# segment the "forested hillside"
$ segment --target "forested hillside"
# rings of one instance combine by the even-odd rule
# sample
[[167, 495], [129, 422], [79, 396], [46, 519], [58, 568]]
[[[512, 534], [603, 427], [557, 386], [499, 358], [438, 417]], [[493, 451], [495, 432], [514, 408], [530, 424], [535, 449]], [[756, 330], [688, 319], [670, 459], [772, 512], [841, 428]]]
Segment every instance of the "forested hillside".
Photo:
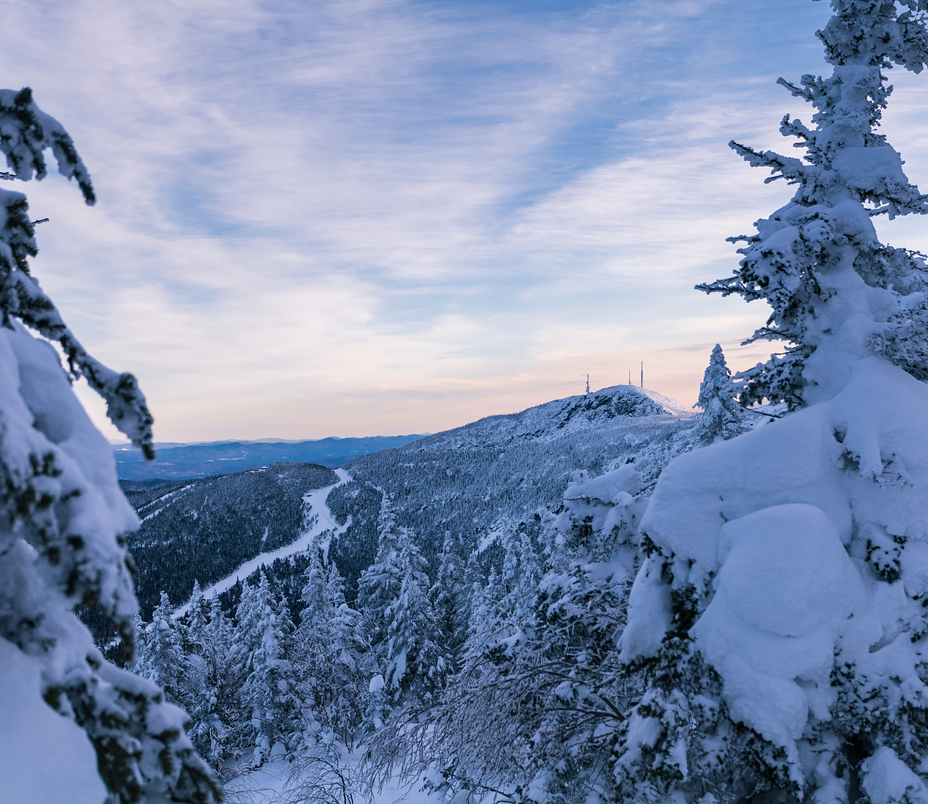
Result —
[[[703, 443], [702, 418], [655, 394], [626, 385], [539, 406], [517, 414], [493, 417], [351, 462], [349, 481], [331, 490], [325, 505], [343, 533], [322, 532], [309, 551], [273, 563], [209, 601], [197, 589], [181, 620], [172, 614], [185, 595], [157, 598], [157, 588], [191, 589], [196, 576], [205, 589], [218, 573], [191, 572], [187, 566], [222, 566], [227, 574], [248, 553], [268, 552], [297, 526], [304, 489], [334, 484], [333, 472], [305, 465], [282, 465], [255, 472], [129, 493], [144, 521], [136, 540], [144, 551], [146, 602], [155, 603], [150, 625], [140, 626], [141, 648], [134, 666], [194, 715], [193, 736], [198, 749], [220, 770], [229, 759], [246, 754], [259, 764], [274, 756], [298, 756], [327, 735], [345, 747], [390, 734], [393, 747], [404, 744], [394, 732], [410, 706], [433, 705], [470, 675], [469, 665], [520, 617], [529, 616], [537, 586], [547, 571], [592, 537], [612, 545], [614, 526], [629, 527], [639, 516], [653, 482], [673, 456]], [[176, 562], [175, 544], [181, 544], [189, 561]], [[624, 573], [611, 595], [623, 600]], [[602, 513], [613, 509], [624, 512], [604, 524]], [[242, 660], [226, 667], [223, 657], [241, 654]], [[390, 755], [378, 749], [380, 768]], [[588, 479], [605, 471], [605, 482]]]
[[186, 601], [196, 581], [205, 586], [225, 576], [249, 559], [294, 541], [305, 527], [312, 514], [304, 505], [303, 498], [309, 491], [335, 484], [337, 479], [332, 470], [310, 464], [278, 464], [247, 472], [159, 486], [153, 489], [125, 492], [142, 520], [141, 528], [129, 537], [129, 548], [138, 566], [136, 588], [143, 617], [149, 617], [163, 590], [176, 605]]
[[630, 386], [615, 386], [590, 394], [550, 402], [516, 414], [488, 417], [462, 427], [423, 438], [404, 447], [375, 453], [347, 464], [354, 481], [333, 491], [328, 504], [341, 523], [351, 514], [352, 524], [333, 546], [333, 554], [347, 582], [349, 600], [353, 599], [355, 584], [360, 572], [373, 560], [377, 547], [376, 523], [383, 491], [388, 495], [399, 524], [412, 530], [433, 571], [446, 536], [450, 533], [465, 553], [490, 545], [500, 533], [523, 530], [540, 539], [543, 512], [558, 509], [562, 495], [575, 471], [595, 475], [632, 461], [647, 462], [640, 470], [648, 483], [655, 478], [673, 455], [692, 446], [694, 417], [678, 403], [653, 392]]

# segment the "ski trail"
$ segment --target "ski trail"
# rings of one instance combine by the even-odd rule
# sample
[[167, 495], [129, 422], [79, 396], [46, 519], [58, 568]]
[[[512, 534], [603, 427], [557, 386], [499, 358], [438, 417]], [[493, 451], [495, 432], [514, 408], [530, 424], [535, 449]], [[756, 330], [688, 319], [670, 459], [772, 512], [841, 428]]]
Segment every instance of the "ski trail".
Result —
[[[328, 495], [333, 489], [346, 483], [351, 477], [345, 469], [336, 469], [337, 483], [326, 487], [308, 492], [302, 497], [305, 508], [313, 514], [308, 527], [295, 541], [276, 550], [263, 553], [248, 561], [228, 576], [204, 589], [203, 596], [208, 600], [232, 587], [239, 579], [244, 580], [262, 566], [271, 564], [276, 560], [303, 551], [309, 547], [315, 539], [327, 531], [331, 533], [324, 545], [326, 551], [331, 537], [345, 531], [352, 524], [350, 515], [344, 526], [338, 526], [325, 501]], [[183, 616], [189, 610], [190, 600], [173, 613], [174, 618]]]

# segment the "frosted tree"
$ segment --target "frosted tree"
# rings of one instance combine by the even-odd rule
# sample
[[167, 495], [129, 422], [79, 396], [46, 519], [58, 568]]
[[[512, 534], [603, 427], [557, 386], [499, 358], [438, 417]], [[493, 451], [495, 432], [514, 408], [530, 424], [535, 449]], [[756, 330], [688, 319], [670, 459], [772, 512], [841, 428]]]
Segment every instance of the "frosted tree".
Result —
[[450, 532], [446, 532], [441, 553], [439, 557], [439, 566], [430, 594], [443, 649], [456, 665], [456, 660], [466, 637], [468, 614], [468, 602], [464, 593], [464, 566], [456, 551], [455, 540]]
[[361, 575], [358, 586], [358, 605], [363, 614], [368, 625], [372, 646], [383, 646], [387, 638], [387, 621], [385, 615], [386, 609], [399, 594], [403, 579], [403, 572], [399, 564], [399, 553], [398, 542], [401, 535], [388, 497], [384, 492], [381, 502], [381, 509], [378, 521], [378, 550], [374, 561]]
[[189, 645], [186, 652], [198, 652], [198, 647], [206, 640], [209, 627], [209, 615], [210, 607], [202, 592], [199, 582], [195, 579], [188, 606], [187, 623], [187, 638]]
[[[213, 595], [209, 603], [208, 615], [204, 617], [205, 600], [198, 606], [192, 606], [192, 621], [188, 630], [189, 652], [186, 659], [189, 692], [187, 708], [192, 720], [189, 733], [199, 753], [217, 770], [233, 753], [232, 739], [234, 731], [233, 725], [240, 716], [234, 682], [235, 674], [229, 661], [232, 650], [232, 626], [222, 609], [218, 595]], [[197, 601], [196, 588], [192, 600]]]
[[636, 567], [635, 534], [647, 501], [640, 497], [641, 484], [636, 465], [630, 464], [593, 480], [578, 472], [564, 495], [565, 510], [557, 517], [558, 547], [543, 576], [523, 533], [512, 529], [504, 537], [511, 555], [505, 562], [506, 585], [523, 597], [516, 612], [505, 611], [516, 598], [503, 605], [494, 573], [487, 585], [487, 600], [475, 600], [475, 622], [469, 636], [462, 669], [449, 679], [437, 702], [423, 708], [407, 707], [403, 718], [392, 717], [372, 742], [373, 771], [386, 779], [398, 764], [409, 778], [428, 772], [431, 783], [452, 794], [465, 790], [489, 792], [504, 790], [518, 800], [539, 802], [609, 800], [613, 789], [603, 783], [602, 769], [608, 762], [627, 707], [636, 692], [635, 679], [620, 666], [615, 643], [624, 625], [628, 585]]
[[250, 584], [246, 578], [242, 585], [241, 595], [235, 609], [230, 635], [227, 662], [228, 672], [227, 681], [232, 693], [231, 721], [232, 733], [227, 737], [233, 753], [241, 756], [255, 748], [255, 730], [253, 726], [251, 703], [243, 692], [251, 669], [251, 657], [260, 644], [261, 635], [260, 628], [261, 608], [258, 598], [258, 587]]
[[530, 608], [542, 574], [537, 554], [530, 537], [524, 526], [516, 527], [510, 522], [503, 527], [500, 537], [504, 552], [503, 566], [500, 580], [506, 592], [497, 604], [497, 616], [504, 620], [517, 621], [523, 618]]
[[921, 0], [834, 3], [836, 14], [819, 35], [835, 73], [827, 79], [804, 74], [798, 85], [780, 79], [778, 83], [814, 106], [813, 129], [787, 115], [780, 125], [781, 134], [798, 138], [797, 146], [805, 151], [805, 159], [758, 151], [732, 141], [731, 146], [752, 165], [771, 169], [770, 181], [781, 179], [800, 186], [790, 203], [756, 225], [758, 233], [731, 239], [745, 242], [740, 268], [729, 278], [698, 286], [703, 291], [742, 295], [748, 301], [763, 299], [773, 308], [767, 323], [748, 341], [769, 340], [785, 343], [786, 352], [744, 374], [745, 386], [740, 400], [746, 405], [758, 400], [786, 401], [792, 408], [829, 398], [847, 382], [852, 360], [879, 352], [920, 379], [928, 378], [926, 339], [925, 266], [918, 254], [880, 244], [870, 219], [877, 215], [925, 214], [925, 199], [903, 174], [901, 157], [876, 130], [892, 90], [881, 71], [896, 65], [920, 73], [926, 53], [924, 9]]
[[923, 602], [928, 592], [928, 395], [924, 324], [928, 293], [925, 268], [918, 255], [879, 243], [871, 217], [927, 212], [925, 200], [903, 174], [901, 157], [876, 130], [890, 93], [883, 71], [895, 65], [920, 73], [928, 58], [928, 4], [922, 0], [832, 0], [834, 15], [819, 35], [834, 74], [780, 83], [813, 106], [812, 126], [784, 117], [781, 132], [798, 138], [804, 160], [732, 145], [747, 160], [798, 186], [790, 203], [756, 224], [757, 233], [745, 238], [736, 275], [701, 289], [768, 301], [772, 309], [769, 321], [754, 337], [785, 342], [786, 352], [746, 373], [742, 401], [783, 400], [795, 411], [763, 428], [682, 456], [664, 469], [640, 527], [644, 561], [631, 591], [628, 624], [620, 640], [623, 661], [646, 672], [648, 685], [624, 722], [609, 769], [621, 797], [655, 801], [800, 801], [887, 804], [928, 800], [924, 771], [928, 764], [928, 630]]
[[[321, 727], [331, 727], [331, 709], [337, 693], [334, 682], [335, 602], [330, 596], [341, 591], [336, 583], [330, 586], [327, 578], [322, 551], [313, 547], [310, 563], [304, 573], [305, 582], [301, 592], [302, 608], [300, 614], [301, 623], [295, 634], [295, 651], [300, 672], [300, 695], [310, 712], [310, 729], [317, 733]], [[344, 602], [343, 593], [340, 602]]]
[[134, 668], [138, 674], [152, 681], [160, 687], [171, 702], [181, 706], [186, 703], [184, 694], [186, 683], [185, 669], [187, 661], [183, 643], [184, 637], [173, 617], [173, 609], [166, 593], [162, 591], [159, 604], [152, 612], [152, 622], [145, 627], [144, 650], [139, 651]]
[[696, 405], [703, 410], [698, 427], [700, 435], [705, 442], [710, 443], [719, 440], [725, 440], [741, 434], [744, 430], [742, 409], [737, 399], [738, 392], [733, 382], [720, 345], [716, 344], [711, 354], [709, 364], [706, 369]]
[[285, 753], [292, 747], [291, 743], [298, 731], [299, 704], [296, 695], [294, 670], [289, 655], [289, 645], [292, 628], [285, 602], [279, 602], [271, 591], [267, 575], [262, 572], [248, 620], [249, 627], [254, 630], [245, 638], [254, 645], [247, 662], [248, 676], [241, 690], [241, 696], [251, 714], [251, 732], [254, 745], [254, 762], [259, 765], [272, 756]]
[[[184, 712], [165, 703], [158, 687], [106, 662], [73, 612], [78, 605], [97, 605], [112, 620], [131, 654], [136, 606], [124, 534], [138, 528], [138, 519], [119, 489], [109, 445], [88, 419], [70, 386], [80, 376], [105, 399], [110, 420], [148, 456], [152, 457], [151, 417], [133, 375], [111, 371], [87, 353], [32, 274], [28, 260], [38, 252], [25, 195], [0, 189], [0, 669], [4, 674], [0, 702], [4, 713], [18, 712], [31, 727], [24, 733], [9, 724], [4, 737], [16, 741], [18, 751], [37, 758], [35, 764], [22, 764], [3, 782], [5, 793], [21, 799], [43, 799], [51, 804], [49, 789], [66, 801], [75, 788], [124, 803], [167, 799], [209, 803], [219, 794], [208, 767], [196, 756], [183, 730]], [[0, 90], [0, 147], [10, 171], [0, 175], [5, 180], [44, 179], [48, 171], [44, 152], [51, 150], [61, 175], [76, 181], [89, 205], [95, 200], [89, 174], [64, 127], [37, 107], [28, 88], [20, 91]], [[67, 365], [62, 364], [50, 342], [60, 346]]]
[[311, 727], [326, 729], [350, 749], [356, 733], [363, 721], [367, 690], [372, 673], [370, 649], [364, 634], [360, 614], [345, 603], [344, 583], [333, 561], [324, 566], [321, 551], [315, 551], [305, 574], [306, 580], [302, 593], [304, 607], [301, 611], [301, 624], [296, 633], [301, 697], [310, 710]]
[[384, 614], [387, 625], [386, 668], [384, 673], [387, 689], [392, 692], [396, 701], [402, 693], [410, 691], [419, 696], [429, 696], [442, 682], [449, 665], [448, 660], [441, 648], [439, 630], [429, 596], [430, 582], [426, 573], [427, 563], [413, 540], [411, 531], [404, 530], [399, 545], [400, 551], [398, 563], [402, 576], [400, 588], [395, 598], [388, 605]]
[[322, 630], [327, 620], [331, 615], [332, 602], [329, 598], [329, 590], [322, 551], [314, 547], [311, 551], [310, 562], [304, 573], [304, 584], [301, 591], [301, 600], [303, 604], [301, 617], [316, 631]]

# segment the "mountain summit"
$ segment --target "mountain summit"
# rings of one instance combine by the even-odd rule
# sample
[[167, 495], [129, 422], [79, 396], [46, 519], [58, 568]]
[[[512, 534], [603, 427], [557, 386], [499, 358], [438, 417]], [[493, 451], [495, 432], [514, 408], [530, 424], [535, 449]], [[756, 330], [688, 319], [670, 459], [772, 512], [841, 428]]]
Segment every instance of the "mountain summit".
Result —
[[678, 402], [651, 390], [628, 385], [620, 385], [601, 389], [596, 392], [552, 401], [512, 414], [490, 416], [464, 426], [421, 439], [420, 443], [432, 440], [454, 440], [459, 436], [488, 445], [508, 442], [516, 438], [551, 440], [565, 434], [603, 426], [612, 420], [633, 419], [656, 416], [693, 417], [693, 413]]

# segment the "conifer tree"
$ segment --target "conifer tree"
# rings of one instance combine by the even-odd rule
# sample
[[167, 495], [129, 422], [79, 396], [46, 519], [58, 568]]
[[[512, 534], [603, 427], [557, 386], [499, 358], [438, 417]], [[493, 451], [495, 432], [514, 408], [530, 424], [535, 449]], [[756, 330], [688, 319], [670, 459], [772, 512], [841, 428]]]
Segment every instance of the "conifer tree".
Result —
[[[101, 780], [110, 798], [123, 804], [166, 799], [206, 803], [217, 799], [218, 789], [206, 765], [197, 757], [183, 731], [184, 713], [165, 703], [158, 687], [106, 662], [74, 613], [76, 606], [98, 606], [111, 619], [131, 655], [136, 604], [131, 578], [133, 565], [125, 550], [125, 534], [138, 528], [138, 520], [119, 489], [110, 447], [86, 416], [69, 383], [81, 377], [106, 401], [109, 418], [149, 458], [153, 457], [150, 414], [133, 375], [111, 371], [87, 353], [31, 273], [29, 261], [38, 251], [25, 195], [0, 189], [0, 599], [0, 661], [8, 669], [18, 668], [20, 686], [7, 685], [0, 696], [23, 705], [40, 695], [74, 727], [67, 727], [96, 752], [95, 768], [77, 762], [78, 748], [56, 744], [51, 734], [34, 733], [32, 748], [60, 772], [85, 772]], [[10, 171], [0, 175], [5, 180], [44, 179], [48, 171], [44, 152], [51, 149], [61, 175], [77, 182], [88, 205], [96, 201], [89, 174], [64, 127], [36, 106], [29, 88], [20, 91], [0, 90], [0, 147]], [[26, 791], [34, 781], [25, 776], [3, 783]], [[63, 366], [49, 342], [59, 344], [68, 365]]]
[[294, 669], [290, 660], [290, 638], [293, 628], [285, 602], [278, 601], [271, 591], [267, 576], [263, 571], [253, 602], [253, 616], [248, 619], [253, 630], [248, 641], [254, 645], [248, 659], [248, 676], [240, 693], [251, 715], [251, 733], [255, 748], [254, 762], [259, 765], [276, 752], [285, 752], [293, 747], [292, 743], [299, 730], [299, 705], [296, 694]]
[[330, 588], [324, 567], [322, 550], [312, 547], [310, 563], [304, 573], [305, 581], [301, 592], [302, 608], [300, 612], [301, 623], [295, 634], [295, 650], [298, 657], [301, 697], [311, 713], [310, 731], [328, 725], [332, 701], [336, 693], [333, 684], [334, 621], [336, 612], [330, 596]]
[[261, 640], [260, 624], [261, 608], [258, 598], [259, 590], [246, 579], [243, 583], [241, 595], [235, 609], [234, 622], [230, 635], [230, 646], [228, 660], [230, 685], [234, 697], [232, 727], [230, 738], [230, 744], [234, 753], [242, 755], [255, 749], [255, 732], [251, 702], [245, 692], [245, 688], [251, 669], [251, 657], [258, 648]]
[[190, 623], [186, 631], [185, 653], [186, 683], [185, 706], [191, 718], [188, 732], [198, 752], [214, 769], [219, 770], [231, 752], [232, 723], [236, 715], [229, 660], [231, 649], [231, 626], [221, 607], [218, 595], [214, 595], [207, 604], [197, 583], [191, 596]]
[[591, 480], [579, 472], [564, 495], [565, 511], [556, 519], [561, 535], [554, 562], [543, 566], [524, 529], [507, 528], [500, 536], [506, 547], [502, 583], [493, 570], [485, 587], [476, 592], [473, 622], [460, 671], [450, 677], [439, 698], [424, 712], [413, 705], [392, 718], [372, 743], [372, 754], [382, 762], [399, 761], [411, 777], [429, 770], [432, 784], [448, 792], [508, 790], [518, 799], [536, 801], [589, 801], [592, 794], [608, 801], [613, 790], [602, 777], [634, 687], [634, 676], [621, 669], [615, 644], [624, 623], [628, 582], [635, 568], [635, 531], [646, 501], [639, 497], [641, 482], [634, 464]]
[[219, 769], [232, 752], [235, 721], [239, 713], [236, 702], [235, 674], [228, 661], [232, 655], [233, 628], [221, 605], [218, 595], [214, 594], [210, 601], [209, 623], [202, 645], [202, 655], [204, 663], [203, 692], [194, 709], [199, 727], [200, 747], [201, 755], [208, 759], [214, 768]]
[[703, 441], [709, 443], [734, 437], [744, 431], [742, 410], [737, 400], [737, 392], [720, 345], [716, 344], [711, 354], [709, 364], [706, 369], [696, 405], [703, 410], [699, 425], [699, 430]]
[[814, 107], [813, 129], [787, 115], [780, 124], [781, 134], [798, 138], [804, 159], [755, 150], [732, 141], [731, 147], [753, 166], [769, 168], [772, 180], [781, 179], [799, 186], [791, 202], [756, 224], [757, 234], [732, 238], [745, 243], [740, 268], [729, 278], [696, 287], [709, 293], [738, 294], [749, 301], [764, 299], [772, 309], [768, 322], [747, 341], [767, 340], [784, 343], [785, 352], [747, 372], [740, 401], [747, 406], [764, 398], [796, 407], [829, 398], [847, 381], [850, 361], [877, 352], [920, 379], [928, 378], [928, 357], [924, 325], [928, 308], [923, 292], [928, 274], [921, 258], [913, 252], [880, 244], [870, 219], [877, 215], [926, 214], [926, 200], [904, 175], [900, 156], [877, 130], [892, 89], [882, 71], [895, 65], [920, 73], [926, 60], [925, 11], [921, 0], [845, 0], [832, 4], [836, 13], [819, 35], [834, 71], [829, 79], [805, 74], [797, 85], [780, 78], [778, 83]]
[[184, 637], [173, 617], [173, 608], [166, 593], [161, 591], [159, 604], [152, 612], [152, 622], [145, 628], [144, 653], [140, 653], [136, 667], [139, 674], [161, 687], [170, 702], [182, 707], [186, 703], [184, 694], [187, 682], [185, 670], [187, 663], [184, 647]]
[[387, 628], [386, 609], [399, 594], [403, 579], [403, 573], [399, 563], [400, 553], [398, 543], [402, 533], [398, 527], [389, 497], [384, 492], [381, 502], [381, 509], [378, 521], [378, 550], [373, 563], [361, 574], [358, 585], [358, 606], [366, 620], [372, 646], [379, 650], [385, 645], [387, 637]]
[[621, 638], [622, 660], [646, 675], [646, 686], [623, 722], [609, 765], [619, 798], [642, 800], [903, 804], [928, 799], [928, 660], [923, 599], [928, 591], [928, 467], [928, 402], [924, 318], [928, 298], [925, 267], [917, 254], [880, 244], [870, 218], [928, 211], [926, 200], [905, 177], [900, 156], [876, 130], [891, 90], [882, 72], [896, 65], [919, 73], [928, 61], [928, 3], [922, 0], [832, 0], [833, 17], [819, 34], [833, 75], [778, 82], [813, 106], [812, 126], [784, 117], [781, 133], [798, 137], [804, 160], [732, 145], [748, 162], [798, 186], [793, 199], [744, 238], [743, 258], [734, 276], [701, 289], [768, 301], [773, 312], [754, 338], [784, 341], [786, 352], [745, 373], [741, 402], [785, 401], [794, 411], [769, 425], [677, 458], [663, 471], [640, 527], [644, 560], [631, 592], [627, 625]]
[[439, 557], [439, 568], [433, 585], [430, 592], [443, 651], [452, 662], [452, 671], [456, 670], [458, 657], [467, 633], [468, 611], [466, 597], [463, 593], [464, 589], [464, 567], [456, 551], [455, 540], [450, 532], [446, 532], [441, 553]]
[[384, 675], [387, 687], [393, 694], [394, 700], [398, 700], [401, 693], [411, 690], [420, 695], [427, 696], [441, 684], [449, 663], [440, 646], [438, 627], [429, 597], [430, 582], [426, 573], [427, 563], [413, 540], [411, 532], [404, 529], [401, 533], [398, 566], [403, 577], [396, 597], [387, 606], [384, 616], [387, 623], [386, 667]]
[[186, 636], [189, 643], [185, 649], [188, 654], [200, 652], [200, 647], [206, 638], [209, 625], [209, 615], [210, 607], [203, 594], [198, 581], [195, 579], [188, 606]]
[[509, 523], [503, 530], [501, 536], [505, 556], [502, 569], [501, 582], [506, 592], [497, 604], [497, 616], [512, 621], [522, 620], [531, 608], [542, 573], [539, 560], [530, 538], [524, 526], [518, 528]]
[[315, 723], [332, 733], [349, 749], [363, 721], [366, 695], [373, 669], [369, 666], [370, 654], [369, 647], [364, 637], [360, 614], [345, 603], [344, 583], [334, 562], [324, 565], [321, 550], [313, 553], [310, 565], [305, 572], [306, 582], [301, 595], [305, 605], [301, 612], [301, 623], [296, 635], [301, 678], [300, 682], [301, 696]]
[[324, 564], [322, 551], [317, 548], [312, 548], [309, 564], [304, 572], [304, 584], [301, 591], [301, 600], [303, 604], [301, 618], [312, 625], [313, 630], [319, 630], [330, 615], [330, 606], [328, 581]]

